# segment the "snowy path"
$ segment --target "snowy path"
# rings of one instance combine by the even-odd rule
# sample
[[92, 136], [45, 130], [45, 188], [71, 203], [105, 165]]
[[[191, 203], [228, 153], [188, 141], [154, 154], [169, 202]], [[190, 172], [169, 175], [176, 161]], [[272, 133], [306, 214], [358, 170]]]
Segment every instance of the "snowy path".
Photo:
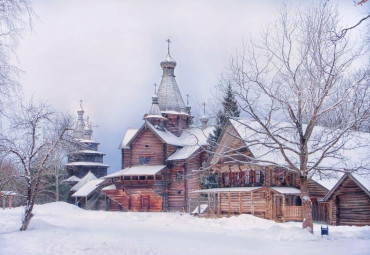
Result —
[[330, 227], [330, 237], [323, 239], [319, 236], [319, 225], [315, 226], [315, 237], [300, 228], [300, 223], [288, 223], [280, 224], [247, 215], [236, 217], [217, 219], [203, 219], [177, 213], [131, 213], [92, 211], [86, 211], [65, 203], [53, 203], [36, 207], [35, 216], [28, 231], [24, 232], [17, 231], [20, 225], [21, 208], [0, 210], [0, 254], [10, 255], [23, 254], [136, 254], [282, 254], [337, 254], [370, 254], [370, 227]]

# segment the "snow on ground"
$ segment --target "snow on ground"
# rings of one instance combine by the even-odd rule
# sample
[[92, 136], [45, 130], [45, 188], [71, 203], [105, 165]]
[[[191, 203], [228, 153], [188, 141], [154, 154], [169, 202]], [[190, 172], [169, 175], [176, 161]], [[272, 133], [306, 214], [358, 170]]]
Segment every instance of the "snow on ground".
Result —
[[19, 232], [22, 208], [0, 210], [0, 255], [55, 254], [189, 254], [296, 254], [352, 254], [370, 254], [370, 227], [329, 226], [330, 237], [321, 238], [319, 233], [320, 225], [315, 225], [315, 236], [300, 228], [300, 222], [277, 223], [248, 215], [244, 215], [227, 218], [213, 219], [198, 218], [186, 214], [174, 213], [148, 213], [87, 211], [66, 203], [61, 202], [35, 206], [35, 214], [28, 231]]

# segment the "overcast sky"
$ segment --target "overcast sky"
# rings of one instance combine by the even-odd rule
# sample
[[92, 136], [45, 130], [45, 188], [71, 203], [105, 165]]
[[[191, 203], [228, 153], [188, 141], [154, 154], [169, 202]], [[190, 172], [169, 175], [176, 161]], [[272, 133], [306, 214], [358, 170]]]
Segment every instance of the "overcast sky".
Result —
[[[38, 18], [35, 22], [32, 33], [26, 35], [18, 51], [18, 65], [24, 72], [21, 77], [24, 95], [46, 100], [59, 110], [75, 114], [81, 98], [85, 112], [97, 126], [94, 131], [94, 138], [101, 143], [100, 150], [106, 153], [105, 162], [111, 166], [109, 172], [120, 170], [120, 153], [117, 148], [125, 132], [128, 127], [140, 127], [143, 115], [149, 110], [154, 89], [153, 84], [160, 83], [162, 73], [159, 63], [166, 56], [167, 46], [165, 41], [168, 37], [172, 40], [171, 55], [177, 60], [176, 78], [184, 99], [186, 94], [190, 94], [193, 112], [197, 112], [201, 103], [210, 100], [214, 87], [229, 61], [230, 57], [241, 45], [243, 40], [258, 36], [263, 26], [276, 18], [279, 1], [268, 0], [244, 1], [240, 0], [220, 1], [215, 0], [203, 1], [199, 0], [191, 1], [85, 1], [37, 0], [32, 3]], [[342, 0], [339, 10], [345, 24], [351, 25], [359, 20], [367, 7], [353, 7], [353, 0]]]

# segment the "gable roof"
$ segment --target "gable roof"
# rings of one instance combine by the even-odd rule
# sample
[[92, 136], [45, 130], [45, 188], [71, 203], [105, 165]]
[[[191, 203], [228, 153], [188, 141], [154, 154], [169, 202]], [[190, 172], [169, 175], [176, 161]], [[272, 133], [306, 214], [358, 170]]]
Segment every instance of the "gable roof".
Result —
[[92, 180], [88, 182], [85, 184], [73, 194], [70, 196], [75, 197], [84, 197], [88, 196], [98, 188], [99, 188], [99, 185], [105, 180], [103, 179], [95, 179], [97, 180]]
[[176, 150], [173, 154], [169, 156], [167, 160], [171, 161], [174, 160], [184, 160], [189, 158], [190, 157], [202, 147], [197, 145], [196, 145], [194, 146], [185, 146]]
[[87, 183], [92, 180], [96, 180], [97, 178], [90, 170], [80, 181], [71, 188], [71, 191], [76, 191], [78, 190]]
[[118, 148], [119, 149], [127, 149], [129, 148], [128, 144], [129, 142], [132, 138], [138, 131], [138, 129], [128, 128], [130, 129], [127, 129], [125, 134]]
[[136, 165], [138, 166], [129, 167], [121, 170], [109, 175], [108, 175], [103, 178], [111, 178], [123, 176], [129, 176], [148, 175], [154, 175], [158, 173], [166, 167], [165, 165], [157, 165], [153, 166], [149, 165]]
[[370, 196], [370, 176], [364, 177], [357, 174], [345, 173], [341, 178], [335, 185], [327, 194], [323, 199], [325, 201], [327, 201], [333, 194], [342, 183], [347, 177], [351, 179], [365, 192]]
[[[354, 130], [340, 140], [337, 144], [345, 143], [343, 147], [339, 148], [335, 145], [327, 152], [327, 156], [320, 163], [319, 168], [328, 168], [338, 170], [366, 167], [370, 164], [370, 134], [355, 131]], [[244, 119], [229, 120], [230, 124], [233, 126], [252, 154], [257, 161], [276, 164], [287, 167], [287, 164], [278, 149], [274, 147], [274, 143], [264, 132], [260, 124], [255, 121]], [[334, 137], [341, 131], [319, 126], [315, 126], [312, 132], [311, 139], [308, 143], [308, 148], [311, 153], [309, 157], [309, 161], [308, 165], [312, 165], [316, 162], [327, 147], [324, 138], [329, 137]], [[271, 129], [272, 134], [283, 144], [293, 150], [297, 149], [295, 143], [298, 139], [296, 134], [290, 123], [284, 122], [271, 122], [273, 127]], [[299, 163], [299, 156], [290, 150], [286, 150], [285, 152], [294, 165]]]

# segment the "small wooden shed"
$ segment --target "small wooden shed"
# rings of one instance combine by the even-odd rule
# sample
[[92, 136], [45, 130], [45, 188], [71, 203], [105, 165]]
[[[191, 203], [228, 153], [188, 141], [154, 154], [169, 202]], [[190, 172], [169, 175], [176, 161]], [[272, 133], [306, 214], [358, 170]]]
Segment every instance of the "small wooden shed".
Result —
[[368, 177], [367, 178], [356, 174], [345, 173], [337, 183], [324, 198], [323, 200], [329, 204], [329, 224], [336, 225], [354, 225], [359, 226], [370, 225], [370, 181]]
[[11, 208], [12, 208], [12, 202], [14, 197], [19, 195], [17, 194], [19, 193], [12, 191], [0, 191], [0, 196], [2, 199], [2, 208], [5, 209], [6, 205], [6, 200], [8, 200], [8, 207]]

